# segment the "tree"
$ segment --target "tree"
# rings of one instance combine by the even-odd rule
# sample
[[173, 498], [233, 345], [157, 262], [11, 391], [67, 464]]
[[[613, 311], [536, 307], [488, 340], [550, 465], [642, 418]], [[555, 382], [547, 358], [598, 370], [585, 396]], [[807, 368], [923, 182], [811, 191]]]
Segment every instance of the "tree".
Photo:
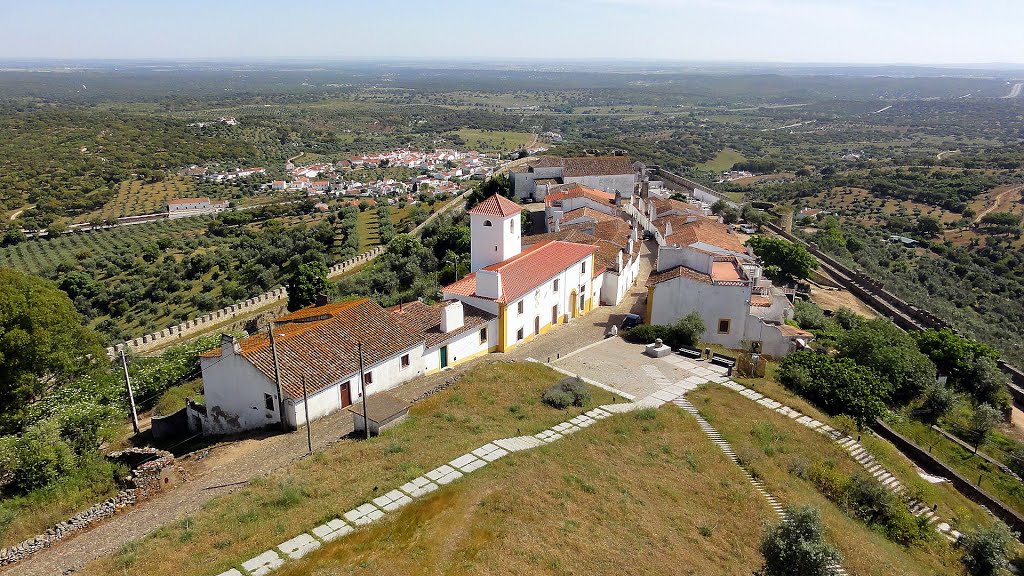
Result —
[[976, 407], [971, 417], [970, 426], [971, 433], [974, 444], [976, 453], [978, 448], [985, 440], [994, 428], [1002, 419], [1001, 413], [989, 404], [983, 403]]
[[724, 200], [718, 198], [711, 206], [711, 210], [713, 214], [718, 215], [722, 214], [729, 206]]
[[670, 335], [674, 342], [669, 346], [676, 347], [684, 345], [691, 346], [696, 345], [707, 329], [701, 317], [696, 312], [692, 312], [678, 320], [670, 326]]
[[291, 277], [288, 283], [288, 311], [294, 311], [306, 307], [314, 303], [318, 295], [328, 295], [330, 291], [330, 286], [327, 280], [328, 270], [324, 263], [316, 261], [299, 265], [296, 271]]
[[920, 217], [917, 222], [916, 231], [923, 236], [928, 237], [935, 237], [942, 233], [943, 229], [941, 221], [934, 217], [925, 215]]
[[101, 346], [99, 335], [84, 325], [70, 298], [54, 284], [36, 277], [9, 269], [0, 269], [0, 432], [19, 428], [21, 424], [20, 416], [29, 404], [84, 375], [102, 371], [107, 368], [106, 355]]
[[500, 174], [487, 179], [479, 183], [473, 190], [467, 198], [466, 209], [470, 209], [486, 198], [496, 194], [515, 200], [511, 182], [506, 174]]
[[59, 220], [54, 220], [47, 228], [47, 233], [49, 237], [54, 237], [58, 236], [67, 232], [69, 228], [63, 221]]
[[902, 404], [916, 397], [927, 387], [936, 380], [936, 368], [928, 357], [919, 350], [913, 338], [887, 319], [879, 318], [862, 322], [857, 326], [841, 335], [837, 340], [837, 348], [843, 356], [853, 359], [858, 364], [872, 368], [875, 372], [889, 380], [892, 386], [892, 399]]
[[842, 555], [836, 548], [828, 544], [824, 538], [824, 529], [818, 511], [811, 506], [797, 508], [789, 507], [783, 521], [768, 528], [762, 540], [760, 549], [765, 561], [762, 568], [756, 573], [760, 576], [832, 576], [834, 565], [841, 563]]
[[1008, 555], [1012, 550], [1017, 536], [1004, 524], [998, 521], [986, 528], [981, 528], [966, 534], [958, 541], [958, 546], [964, 551], [961, 560], [970, 576], [995, 576], [1007, 570], [1009, 566]]
[[885, 413], [892, 387], [889, 381], [870, 368], [859, 365], [850, 358], [843, 358], [804, 350], [791, 353], [783, 361], [780, 367], [779, 379], [782, 384], [814, 402], [829, 414], [846, 414], [853, 418], [861, 428], [866, 426]]
[[765, 273], [771, 278], [787, 282], [807, 278], [817, 265], [817, 261], [804, 246], [789, 241], [779, 237], [759, 235], [750, 238], [747, 243], [761, 260], [765, 268]]
[[2, 245], [9, 246], [18, 244], [26, 240], [25, 236], [18, 226], [15, 225], [6, 230], [3, 237]]
[[949, 387], [945, 385], [935, 382], [930, 385], [924, 392], [921, 408], [924, 414], [923, 419], [927, 422], [933, 424], [936, 422], [952, 409], [957, 400], [957, 393]]

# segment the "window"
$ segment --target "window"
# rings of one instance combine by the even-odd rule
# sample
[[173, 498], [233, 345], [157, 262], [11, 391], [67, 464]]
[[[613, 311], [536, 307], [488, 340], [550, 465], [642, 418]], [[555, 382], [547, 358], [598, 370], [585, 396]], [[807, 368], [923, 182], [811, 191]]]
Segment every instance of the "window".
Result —
[[516, 232], [515, 231], [515, 219], [510, 219], [509, 224], [509, 231], [512, 233]]
[[401, 357], [401, 368], [404, 369], [409, 367], [410, 365], [410, 358], [409, 354], [406, 354]]
[[492, 226], [492, 222], [489, 220], [485, 220], [483, 224], [483, 226], [487, 227], [491, 227]]
[[480, 343], [486, 343], [488, 339], [487, 330], [486, 326], [485, 328], [482, 328], [479, 332]]
[[579, 307], [580, 311], [584, 311], [585, 309], [585, 304], [584, 287], [581, 287], [580, 295], [579, 300]]
[[586, 272], [586, 261], [585, 261], [581, 263], [581, 274], [585, 274]]
[[268, 393], [264, 395], [265, 402], [265, 406], [266, 410], [273, 411], [274, 409], [274, 397]]
[[720, 319], [718, 322], [718, 334], [728, 334], [730, 331], [731, 320], [727, 319]]
[[524, 330], [525, 329], [521, 328], [517, 331], [517, 341], [521, 341], [524, 337]]
[[523, 314], [524, 310], [524, 303], [522, 300], [518, 302], [517, 309], [518, 314]]
[[553, 282], [552, 290], [553, 292], [557, 292], [559, 288], [559, 279], [555, 279]]
[[373, 376], [372, 372], [365, 372], [363, 378], [363, 382], [364, 386], [373, 384]]

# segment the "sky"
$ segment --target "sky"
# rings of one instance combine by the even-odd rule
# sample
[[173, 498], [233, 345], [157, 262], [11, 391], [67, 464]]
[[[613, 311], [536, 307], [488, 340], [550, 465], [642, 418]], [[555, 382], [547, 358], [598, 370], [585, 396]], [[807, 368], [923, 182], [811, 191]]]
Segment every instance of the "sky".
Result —
[[50, 58], [71, 59], [267, 60], [468, 59], [602, 59], [731, 62], [949, 64], [1024, 63], [1024, 37], [1017, 28], [1024, 19], [1024, 0], [500, 0], [292, 0], [288, 2], [260, 0], [34, 0], [26, 2], [3, 1], [4, 34], [0, 36], [0, 59]]

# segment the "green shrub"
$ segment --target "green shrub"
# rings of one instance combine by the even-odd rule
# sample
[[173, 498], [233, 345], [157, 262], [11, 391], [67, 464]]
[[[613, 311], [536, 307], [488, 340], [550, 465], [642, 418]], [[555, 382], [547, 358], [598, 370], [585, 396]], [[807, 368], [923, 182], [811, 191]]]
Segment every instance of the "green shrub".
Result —
[[651, 343], [660, 338], [665, 344], [674, 349], [684, 346], [697, 346], [706, 329], [703, 321], [697, 313], [693, 312], [669, 325], [639, 325], [626, 331], [622, 336], [629, 342], [646, 344]]
[[583, 407], [591, 401], [591, 395], [585, 383], [577, 378], [567, 378], [545, 391], [542, 396], [542, 401], [550, 406], [559, 409], [565, 409], [571, 406]]
[[573, 404], [574, 398], [572, 394], [566, 391], [555, 388], [552, 388], [544, 392], [542, 399], [543, 402], [554, 408], [560, 409], [565, 409]]
[[964, 551], [961, 560], [968, 572], [973, 576], [993, 576], [1004, 572], [1008, 567], [1008, 554], [1013, 547], [1016, 536], [1006, 525], [999, 521], [987, 528], [982, 528], [964, 535], [957, 544]]
[[787, 508], [787, 517], [782, 522], [768, 527], [760, 546], [761, 552], [765, 559], [762, 567], [756, 574], [760, 576], [832, 576], [832, 565], [841, 561], [842, 557], [837, 549], [825, 542], [823, 525], [817, 510], [810, 507]]

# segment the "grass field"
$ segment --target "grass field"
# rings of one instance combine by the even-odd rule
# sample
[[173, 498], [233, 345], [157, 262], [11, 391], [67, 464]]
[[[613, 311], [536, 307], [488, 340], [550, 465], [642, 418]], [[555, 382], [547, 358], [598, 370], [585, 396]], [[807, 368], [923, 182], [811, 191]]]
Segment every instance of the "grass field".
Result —
[[115, 220], [120, 217], [165, 212], [168, 200], [175, 198], [184, 198], [191, 197], [194, 186], [192, 179], [182, 176], [172, 176], [162, 181], [150, 184], [137, 180], [124, 181], [119, 184], [114, 198], [99, 209], [76, 218], [75, 222], [93, 222], [111, 220]]
[[403, 509], [396, 515], [333, 544], [280, 572], [281, 576], [385, 573], [399, 575], [456, 574], [543, 574], [748, 575], [761, 564], [758, 548], [762, 524], [772, 518], [766, 502], [755, 492], [736, 467], [702, 435], [695, 421], [675, 406], [612, 417], [549, 446], [509, 456]]
[[492, 131], [473, 129], [464, 129], [454, 132], [466, 142], [465, 148], [482, 152], [505, 152], [512, 151], [529, 144], [533, 141], [534, 135], [526, 132], [500, 131]]
[[339, 515], [375, 496], [374, 487], [393, 488], [492, 439], [537, 432], [586, 410], [578, 408], [558, 412], [540, 402], [541, 392], [563, 377], [542, 365], [495, 363], [474, 369], [448, 389], [414, 405], [406, 422], [382, 435], [368, 441], [346, 439], [269, 477], [258, 479], [237, 493], [210, 501], [197, 515], [164, 527], [139, 542], [125, 546], [121, 552], [90, 564], [83, 574], [145, 574], [216, 575], [275, 544]]
[[735, 150], [728, 148], [722, 150], [711, 160], [697, 166], [697, 168], [714, 172], [724, 172], [730, 170], [735, 163], [741, 162], [746, 159], [742, 154]]
[[[801, 477], [798, 472], [828, 461], [844, 474], [862, 473], [862, 468], [845, 452], [827, 438], [722, 387], [705, 387], [691, 394], [691, 401], [733, 446], [738, 456], [747, 463], [750, 469], [781, 502], [799, 505], [811, 505], [821, 511], [828, 539], [839, 547], [845, 557], [843, 565], [851, 574], [862, 576], [886, 576], [908, 574], [925, 574], [960, 575], [962, 571], [957, 552], [943, 539], [938, 536], [921, 545], [907, 547], [893, 543], [882, 534], [850, 516], [823, 496], [811, 482]], [[909, 464], [892, 465], [898, 460], [891, 453], [869, 439], [866, 446], [912, 491], [930, 488], [935, 490], [925, 494], [925, 502], [938, 502], [938, 514], [961, 530], [968, 530], [978, 523], [989, 521], [983, 511], [947, 486], [932, 486], [917, 478]]]

